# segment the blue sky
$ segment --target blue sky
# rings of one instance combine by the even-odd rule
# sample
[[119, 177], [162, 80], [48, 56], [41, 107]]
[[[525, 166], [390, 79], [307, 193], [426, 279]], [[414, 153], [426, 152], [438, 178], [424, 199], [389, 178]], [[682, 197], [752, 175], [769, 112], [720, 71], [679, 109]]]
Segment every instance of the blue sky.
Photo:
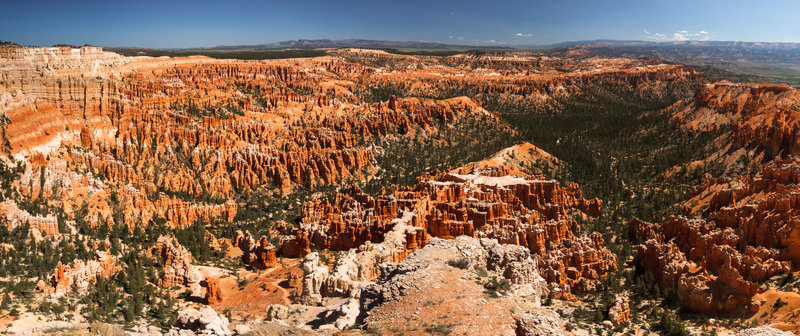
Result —
[[526, 1], [482, 0], [442, 1], [429, 0], [363, 1], [352, 0], [331, 1], [245, 1], [172, 1], [128, 0], [80, 1], [36, 1], [0, 0], [0, 40], [11, 41], [26, 45], [81, 44], [164, 48], [203, 47], [223, 45], [257, 44], [296, 39], [342, 39], [351, 38], [424, 41], [476, 45], [518, 45], [580, 40], [611, 39], [666, 41], [679, 40], [718, 40], [800, 42], [800, 0], [755, 1], [729, 0], [661, 0], [580, 1], [574, 0]]

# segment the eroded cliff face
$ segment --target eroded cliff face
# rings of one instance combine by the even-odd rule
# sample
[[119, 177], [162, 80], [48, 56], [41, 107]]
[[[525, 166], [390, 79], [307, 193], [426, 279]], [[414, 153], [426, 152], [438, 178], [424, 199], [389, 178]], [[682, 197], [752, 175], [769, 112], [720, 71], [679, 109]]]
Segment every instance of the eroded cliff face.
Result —
[[[554, 97], [578, 92], [583, 85], [613, 85], [656, 92], [660, 83], [700, 78], [690, 68], [649, 61], [618, 59], [569, 60], [521, 55], [510, 57], [479, 56], [477, 63], [468, 56], [439, 59], [342, 50], [329, 56], [310, 59], [263, 61], [216, 60], [201, 57], [173, 58], [124, 57], [95, 48], [10, 48], [0, 50], [0, 113], [4, 114], [2, 150], [17, 161], [30, 163], [20, 187], [26, 197], [43, 198], [72, 217], [88, 201], [90, 223], [123, 224], [132, 229], [163, 217], [173, 226], [186, 226], [198, 221], [205, 223], [232, 221], [237, 213], [236, 195], [261, 190], [289, 193], [295, 190], [367, 178], [376, 172], [373, 140], [391, 135], [412, 135], [417, 128], [437, 128], [439, 121], [450, 122], [480, 116], [498, 124], [500, 120], [481, 107], [481, 100], [461, 97], [440, 100], [393, 97], [384, 102], [366, 103], [362, 93], [388, 84], [416, 95], [438, 96], [457, 89], [469, 94], [502, 93], [510, 99], [529, 99], [546, 103]], [[371, 67], [359, 57], [367, 57], [372, 63], [381, 56], [399, 64], [424, 64], [389, 72], [389, 67]], [[528, 71], [499, 70], [523, 65]], [[555, 71], [558, 67], [574, 70], [570, 72]]]
[[[533, 104], [550, 102], [554, 98], [578, 93], [584, 88], [594, 85], [607, 85], [634, 90], [648, 91], [653, 94], [660, 95], [667, 93], [668, 86], [673, 82], [685, 80], [697, 80], [703, 77], [688, 66], [663, 64], [654, 60], [638, 60], [615, 58], [570, 59], [533, 55], [525, 53], [503, 53], [499, 56], [486, 53], [481, 55], [473, 54], [461, 54], [448, 57], [440, 62], [448, 67], [426, 67], [420, 68], [408, 65], [427, 60], [417, 57], [412, 59], [396, 55], [385, 56], [392, 59], [389, 63], [402, 70], [402, 73], [382, 71], [374, 71], [365, 76], [365, 80], [382, 84], [390, 84], [414, 95], [425, 94], [434, 94], [444, 88], [479, 94], [496, 93], [527, 100]], [[353, 59], [344, 55], [344, 59]], [[417, 81], [408, 81], [412, 77]]]
[[61, 296], [65, 294], [74, 292], [83, 293], [87, 292], [91, 284], [96, 282], [100, 278], [107, 278], [116, 274], [120, 269], [115, 257], [103, 251], [98, 251], [94, 260], [85, 261], [77, 259], [67, 265], [59, 263], [55, 270], [51, 283], [52, 287], [40, 283], [39, 287], [47, 292], [51, 292], [56, 296]]
[[[5, 116], [3, 150], [18, 161], [42, 161], [26, 173], [31, 182], [22, 186], [27, 197], [48, 197], [68, 213], [93, 195], [92, 206], [109, 209], [110, 197], [123, 194], [123, 223], [132, 228], [161, 216], [175, 226], [233, 220], [238, 210], [231, 197], [260, 188], [287, 194], [298, 187], [309, 188], [350, 179], [363, 179], [375, 171], [373, 151], [364, 141], [394, 133], [405, 133], [416, 127], [431, 127], [435, 121], [452, 121], [475, 113], [486, 115], [479, 102], [463, 97], [444, 100], [392, 99], [383, 103], [364, 104], [348, 90], [357, 84], [337, 78], [354, 78], [374, 70], [334, 58], [263, 62], [223, 61], [200, 58], [170, 59], [126, 58], [96, 49], [47, 49], [11, 48], [0, 54], [0, 65], [5, 71], [0, 79], [1, 111]], [[115, 223], [108, 209], [102, 219], [110, 225]], [[38, 181], [43, 166], [45, 178]], [[89, 190], [76, 196], [75, 191]]]
[[257, 242], [249, 232], [243, 232], [240, 230], [236, 232], [236, 237], [234, 238], [233, 245], [239, 248], [242, 252], [242, 262], [247, 265], [255, 269], [263, 269], [274, 268], [276, 265], [276, 249], [269, 241], [267, 237], [262, 236]]
[[719, 131], [723, 136], [724, 146], [716, 158], [741, 148], [754, 149], [765, 154], [767, 158], [783, 155], [793, 155], [800, 154], [800, 145], [798, 141], [800, 113], [800, 92], [787, 84], [743, 83], [718, 82], [701, 86], [687, 105], [673, 114], [673, 119], [682, 124], [685, 129], [692, 131]]
[[52, 215], [32, 215], [27, 211], [19, 208], [15, 201], [9, 199], [0, 203], [0, 211], [4, 216], [5, 222], [9, 229], [13, 229], [21, 225], [26, 224], [30, 225], [31, 228], [42, 234], [54, 235], [58, 234], [58, 225], [56, 216]]
[[[297, 192], [315, 192], [323, 187], [364, 182], [381, 170], [376, 159], [383, 152], [382, 143], [431, 141], [427, 136], [471, 121], [493, 130], [510, 128], [497, 114], [486, 110], [479, 96], [498, 96], [510, 102], [523, 101], [531, 107], [554, 106], [557, 98], [583, 94], [584, 87], [603, 86], [664, 96], [675, 83], [702, 78], [689, 68], [646, 60], [608, 59], [566, 59], [525, 55], [463, 55], [446, 58], [392, 55], [382, 52], [344, 49], [319, 58], [263, 61], [218, 60], [201, 57], [173, 58], [124, 57], [95, 48], [0, 48], [0, 151], [7, 166], [22, 169], [10, 187], [16, 194], [0, 203], [0, 213], [11, 228], [25, 223], [56, 240], [82, 236], [104, 224], [114, 229], [184, 228], [199, 222], [210, 230], [262, 220], [239, 217], [249, 195], [277, 198]], [[480, 255], [468, 265], [486, 267], [489, 273], [511, 282], [519, 297], [504, 301], [509, 309], [523, 301], [537, 303], [548, 292], [555, 298], [575, 300], [573, 293], [597, 288], [601, 278], [617, 269], [617, 260], [598, 233], [582, 233], [575, 217], [597, 216], [603, 208], [600, 200], [584, 198], [577, 183], [564, 186], [539, 174], [559, 164], [559, 160], [528, 143], [508, 148], [487, 159], [445, 172], [424, 173], [412, 187], [389, 187], [380, 195], [368, 195], [356, 187], [343, 188], [331, 199], [302, 203], [300, 228], [282, 227], [286, 235], [277, 250], [266, 236], [253, 236], [246, 230], [218, 239], [206, 231], [205, 240], [219, 253], [225, 244], [241, 249], [243, 266], [256, 273], [287, 277], [294, 296], [311, 305], [334, 299], [345, 302], [325, 311], [338, 329], [350, 326], [361, 309], [361, 292], [370, 287], [376, 315], [369, 323], [381, 327], [380, 312], [391, 314], [391, 299], [377, 292], [390, 293], [395, 269], [384, 265], [402, 262], [437, 238], [434, 248], [445, 248], [448, 259], [473, 250]], [[145, 245], [141, 257], [149, 257], [165, 269], [157, 284], [166, 288], [204, 283], [206, 303], [217, 305], [246, 298], [240, 293], [227, 294], [232, 278], [193, 265], [191, 252], [167, 234]], [[80, 288], [117, 271], [115, 256], [104, 255], [93, 261], [78, 261], [57, 267], [53, 282], [42, 287]], [[530, 333], [537, 316], [512, 317], [497, 309], [492, 315], [508, 330]], [[433, 256], [444, 283], [479, 272], [477, 268], [452, 272], [440, 256]], [[277, 256], [306, 257], [300, 268], [277, 267]], [[311, 250], [343, 250], [333, 265], [327, 265]], [[474, 299], [481, 299], [489, 278], [470, 286]], [[618, 303], [615, 322], [627, 319], [624, 302]], [[405, 98], [382, 94], [385, 88], [401, 96]], [[274, 294], [284, 302], [284, 292]]]
[[201, 280], [201, 276], [198, 272], [197, 268], [192, 264], [193, 259], [191, 254], [186, 248], [179, 244], [175, 238], [170, 236], [160, 236], [155, 245], [147, 251], [147, 255], [164, 268], [164, 272], [162, 278], [158, 280], [158, 285], [166, 288], [170, 288], [174, 286], [187, 286], [197, 283]]
[[688, 209], [695, 208], [694, 203], [708, 203], [702, 219], [673, 218], [663, 224], [651, 224], [636, 220], [631, 223], [631, 234], [644, 243], [638, 247], [640, 266], [653, 273], [663, 289], [674, 288], [687, 308], [703, 313], [755, 311], [759, 308], [759, 302], [752, 302], [753, 296], [767, 289], [758, 284], [772, 277], [792, 271], [792, 266], [800, 262], [800, 226], [796, 220], [796, 199], [800, 162], [795, 156], [787, 159], [777, 159], [767, 164], [760, 173], [752, 177], [714, 179], [696, 189], [693, 196], [684, 206]]
[[[398, 251], [412, 251], [425, 245], [430, 237], [451, 238], [462, 236], [496, 239], [501, 243], [523, 246], [533, 253], [541, 274], [550, 284], [557, 298], [574, 299], [571, 291], [593, 289], [601, 277], [617, 269], [617, 257], [605, 247], [601, 234], [593, 233], [587, 236], [579, 236], [580, 228], [573, 216], [580, 214], [597, 216], [602, 208], [599, 199], [584, 199], [576, 183], [564, 188], [555, 181], [538, 176], [525, 175], [503, 164], [494, 167], [489, 160], [481, 163], [469, 164], [450, 173], [439, 172], [423, 177], [414, 187], [395, 187], [374, 198], [353, 187], [338, 193], [332, 201], [324, 200], [304, 203], [301, 227], [283, 239], [280, 253], [285, 256], [307, 255], [313, 249], [345, 250], [371, 243], [380, 243], [395, 226], [398, 219], [419, 230], [406, 233], [404, 248]], [[537, 158], [542, 154], [527, 146], [522, 146], [530, 156]], [[396, 261], [401, 260], [408, 252], [393, 257]], [[470, 170], [470, 174], [458, 174], [466, 170]]]

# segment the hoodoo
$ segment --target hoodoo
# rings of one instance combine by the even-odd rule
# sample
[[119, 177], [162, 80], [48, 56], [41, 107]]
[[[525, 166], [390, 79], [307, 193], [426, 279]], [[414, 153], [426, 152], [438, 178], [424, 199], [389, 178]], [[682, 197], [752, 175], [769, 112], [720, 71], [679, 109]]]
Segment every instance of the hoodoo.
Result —
[[[291, 31], [298, 21], [307, 36], [352, 34], [368, 22], [371, 35], [414, 36], [453, 43], [368, 40], [296, 40], [267, 44], [184, 49], [74, 46], [33, 47], [0, 41], [0, 333], [23, 335], [47, 334], [169, 336], [227, 335], [787, 335], [800, 332], [800, 141], [799, 44], [793, 43], [711, 41], [746, 31], [752, 39], [767, 31], [776, 39], [795, 40], [797, 4], [784, 1], [767, 6], [670, 4], [695, 11], [672, 23], [700, 17], [716, 26], [686, 25], [707, 30], [648, 31], [621, 41], [607, 40], [539, 45], [550, 31], [584, 40], [577, 32], [591, 28], [595, 38], [620, 27], [657, 28], [646, 18], [671, 12], [647, 2], [625, 9], [560, 1], [543, 6], [517, 1], [487, 4], [466, 0], [453, 8], [412, 2], [270, 6], [257, 2], [197, 6], [128, 4], [44, 6], [22, 1], [8, 6], [0, 31], [31, 46], [58, 38], [108, 41], [109, 45], [186, 43], [218, 46], [220, 37], [255, 42], [254, 33]], [[725, 21], [707, 8], [727, 8]]]

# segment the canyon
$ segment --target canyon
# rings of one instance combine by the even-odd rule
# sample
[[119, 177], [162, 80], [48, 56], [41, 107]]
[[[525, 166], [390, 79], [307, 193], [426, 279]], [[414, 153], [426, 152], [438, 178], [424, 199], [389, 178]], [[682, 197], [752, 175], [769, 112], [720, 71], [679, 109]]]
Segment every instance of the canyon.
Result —
[[[684, 214], [656, 224], [634, 219], [630, 224], [630, 237], [640, 242], [637, 248], [639, 266], [654, 276], [662, 290], [673, 291], [678, 297], [683, 307], [691, 311], [707, 314], [752, 314], [765, 308], [762, 293], [775, 290], [767, 281], [778, 276], [791, 278], [798, 261], [796, 248], [798, 233], [793, 214], [795, 206], [793, 199], [797, 182], [796, 132], [798, 92], [788, 85], [754, 84], [738, 84], [724, 82], [702, 86], [688, 107], [673, 116], [687, 129], [706, 132], [715, 131], [722, 132], [720, 140], [731, 140], [720, 151], [710, 154], [706, 161], [719, 160], [730, 169], [738, 164], [749, 170], [756, 168], [742, 164], [742, 157], [755, 156], [754, 163], [767, 162], [751, 175], [709, 178], [693, 189], [686, 200], [678, 205]], [[765, 319], [769, 322], [780, 325], [786, 321]], [[796, 326], [782, 328], [797, 332]], [[777, 295], [791, 296], [791, 290]]]
[[[423, 246], [431, 237], [450, 238], [462, 236], [496, 239], [500, 243], [518, 245], [526, 248], [533, 253], [541, 274], [546, 278], [559, 297], [575, 300], [571, 293], [574, 288], [578, 290], [592, 288], [601, 277], [617, 269], [617, 257], [604, 247], [603, 238], [597, 234], [577, 236], [581, 229], [572, 216], [599, 215], [602, 203], [597, 199], [584, 199], [576, 183], [562, 189], [556, 181], [547, 180], [540, 176], [513, 174], [513, 168], [495, 157], [488, 161], [500, 161], [495, 165], [483, 163], [471, 164], [448, 173], [443, 172], [421, 178], [413, 187], [393, 187], [377, 198], [370, 197], [357, 188], [352, 188], [336, 194], [332, 202], [320, 201], [304, 204], [300, 228], [290, 233], [281, 245], [281, 255], [288, 256], [308, 254], [313, 249], [331, 249], [338, 250], [355, 248], [367, 242], [380, 242], [386, 233], [392, 230], [398, 218], [419, 230], [406, 234], [405, 246], [393, 259], [402, 260], [409, 252]], [[550, 156], [528, 143], [511, 148], [522, 161], [516, 165], [531, 164], [538, 155]]]
[[[800, 231], [795, 223], [800, 165], [797, 158], [799, 93], [789, 85], [712, 82], [689, 66], [644, 59], [555, 56], [534, 52], [471, 51], [448, 56], [413, 55], [349, 48], [329, 50], [319, 57], [264, 60], [124, 56], [97, 48], [1, 46], [0, 51], [0, 186], [0, 250], [3, 303], [12, 302], [16, 315], [0, 313], [0, 324], [16, 331], [34, 318], [67, 319], [81, 331], [121, 326], [140, 335], [229, 335], [273, 329], [293, 333], [368, 333], [570, 335], [664, 328], [663, 317], [675, 312], [628, 281], [652, 277], [652, 285], [685, 311], [723, 319], [744, 315], [752, 325], [796, 332], [793, 268], [800, 260]], [[616, 143], [593, 142], [597, 134], [620, 139], [611, 129], [622, 119], [632, 124], [655, 121], [687, 139], [714, 138], [694, 152], [659, 162], [655, 154], [683, 148], [673, 142], [638, 144], [646, 153], [619, 155], [602, 146], [628, 148]], [[635, 207], [641, 196], [655, 191], [688, 192], [649, 213]], [[637, 155], [656, 171], [637, 181], [623, 174]], [[624, 130], [632, 143], [658, 132], [639, 126]], [[566, 125], [589, 125], [577, 135], [552, 135]], [[606, 164], [619, 180], [592, 179]], [[715, 331], [739, 332], [736, 323], [718, 322]], [[635, 116], [605, 121], [622, 106]], [[86, 298], [114, 301], [96, 309]], [[780, 302], [789, 306], [776, 316], [768, 312]], [[706, 330], [708, 325], [691, 322], [692, 330]]]

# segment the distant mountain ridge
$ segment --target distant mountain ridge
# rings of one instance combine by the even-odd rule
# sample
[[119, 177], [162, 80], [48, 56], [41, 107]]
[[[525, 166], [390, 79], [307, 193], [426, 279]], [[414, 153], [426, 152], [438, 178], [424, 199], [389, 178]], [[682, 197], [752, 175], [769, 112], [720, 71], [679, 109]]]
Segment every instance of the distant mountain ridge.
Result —
[[[464, 49], [479, 48], [478, 46], [447, 44], [434, 42], [418, 41], [393, 41], [379, 40], [357, 39], [344, 39], [340, 40], [320, 39], [308, 40], [300, 39], [298, 40], [291, 40], [265, 44], [226, 46], [220, 46], [208, 48], [196, 48], [199, 50], [265, 50], [288, 49], [292, 48], [297, 49], [343, 48], [347, 47], [362, 48], [401, 48], [422, 49], [441, 50]], [[483, 49], [487, 46], [479, 46]]]
[[483, 50], [512, 51], [538, 50], [547, 53], [562, 54], [586, 57], [652, 58], [671, 63], [687, 64], [708, 72], [717, 72], [713, 68], [724, 70], [724, 76], [733, 76], [745, 80], [750, 76], [757, 81], [768, 81], [788, 83], [800, 88], [800, 43], [788, 42], [695, 41], [655, 41], [602, 39], [598, 40], [572, 41], [535, 45], [474, 46], [422, 41], [399, 41], [356, 39], [333, 40], [329, 39], [300, 39], [261, 44], [225, 46], [203, 48], [159, 49], [137, 48], [105, 48], [126, 55], [167, 56], [179, 56], [202, 55], [218, 58], [261, 59], [312, 57], [325, 55], [328, 49], [347, 48], [380, 49], [396, 53], [445, 56], [470, 50]]
[[514, 46], [517, 48], [526, 48], [547, 49], [577, 47], [581, 46], [586, 47], [726, 47], [737, 48], [760, 49], [782, 49], [787, 50], [796, 49], [800, 49], [800, 43], [790, 42], [754, 42], [732, 41], [697, 41], [693, 40], [685, 41], [655, 41], [633, 40], [620, 40], [600, 39], [598, 40], [566, 41], [551, 44], [525, 45]]
[[597, 57], [652, 58], [667, 62], [691, 65], [697, 69], [715, 71], [711, 68], [721, 69], [728, 72], [724, 76], [730, 76], [736, 74], [758, 76], [757, 80], [792, 84], [796, 87], [800, 87], [800, 43], [784, 42], [749, 42], [727, 41], [677, 41], [671, 42], [598, 40], [566, 43], [553, 46], [549, 48], [564, 50], [569, 54], [587, 57]]
[[262, 44], [222, 46], [203, 48], [181, 48], [195, 50], [266, 50], [347, 48], [345, 47], [378, 49], [385, 48], [398, 48], [436, 50], [498, 49], [554, 49], [584, 47], [640, 47], [663, 48], [700, 47], [787, 50], [800, 50], [800, 43], [786, 42], [753, 42], [731, 41], [657, 41], [600, 39], [594, 40], [567, 41], [549, 44], [524, 44], [499, 46], [451, 44], [423, 41], [401, 41], [358, 39], [343, 39], [339, 40], [323, 39], [298, 39]]

